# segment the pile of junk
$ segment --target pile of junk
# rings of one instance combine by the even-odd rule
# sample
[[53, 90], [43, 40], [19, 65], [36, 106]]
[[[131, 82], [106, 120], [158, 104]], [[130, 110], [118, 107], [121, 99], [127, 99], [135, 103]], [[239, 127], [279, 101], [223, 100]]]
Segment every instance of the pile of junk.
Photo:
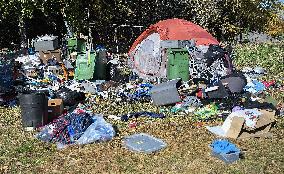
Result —
[[[72, 144], [83, 144], [111, 140], [116, 134], [114, 127], [105, 120], [113, 119], [124, 122], [142, 116], [160, 119], [174, 115], [185, 115], [197, 122], [205, 122], [209, 120], [220, 119], [224, 121], [223, 125], [214, 127], [206, 126], [208, 130], [220, 137], [235, 138], [241, 138], [269, 136], [269, 131], [275, 120], [275, 115], [283, 115], [283, 106], [266, 92], [270, 88], [283, 90], [283, 81], [260, 81], [261, 77], [266, 75], [266, 70], [260, 67], [246, 68], [237, 71], [232, 62], [232, 48], [223, 46], [210, 34], [199, 26], [187, 21], [179, 19], [168, 19], [151, 26], [142, 33], [135, 41], [129, 51], [128, 56], [108, 55], [105, 49], [93, 49], [83, 38], [70, 38], [65, 45], [60, 48], [56, 37], [52, 36], [39, 37], [35, 40], [32, 48], [21, 54], [14, 53], [17, 58], [11, 58], [8, 53], [1, 55], [1, 101], [3, 105], [20, 105], [23, 125], [26, 130], [40, 130], [36, 137], [46, 142], [56, 143], [60, 148]], [[153, 144], [162, 148], [166, 146], [164, 141], [145, 134], [138, 134], [125, 138], [125, 146], [136, 151], [150, 152], [160, 149]], [[114, 110], [128, 106], [127, 103], [149, 103], [159, 109], [159, 112], [151, 112], [144, 108], [139, 111], [129, 112], [129, 108], [115, 114], [107, 114], [113, 105], [117, 105]], [[153, 149], [143, 149], [142, 144], [135, 144], [135, 140], [145, 141], [144, 145], [149, 143]], [[130, 127], [136, 126], [129, 123]]]

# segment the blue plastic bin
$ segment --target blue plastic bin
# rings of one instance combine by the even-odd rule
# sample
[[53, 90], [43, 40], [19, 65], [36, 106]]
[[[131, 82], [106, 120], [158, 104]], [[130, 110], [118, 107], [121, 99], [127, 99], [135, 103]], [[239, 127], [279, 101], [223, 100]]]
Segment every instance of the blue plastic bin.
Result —
[[167, 145], [165, 142], [160, 139], [154, 137], [150, 135], [143, 133], [139, 133], [141, 134], [135, 134], [124, 138], [124, 146], [130, 150], [133, 151], [139, 152], [150, 153], [161, 150], [162, 149], [166, 147]]
[[214, 140], [210, 146], [209, 146], [211, 150], [211, 153], [213, 157], [216, 157], [228, 164], [231, 163], [232, 163], [239, 159], [241, 150], [234, 144], [225, 139], [216, 139], [218, 140]]
[[214, 157], [215, 157], [223, 161], [227, 164], [233, 163], [234, 162], [238, 160], [239, 160], [240, 154], [239, 152], [227, 154], [221, 153], [217, 153], [212, 150], [214, 149], [211, 149], [212, 151], [211, 155]]

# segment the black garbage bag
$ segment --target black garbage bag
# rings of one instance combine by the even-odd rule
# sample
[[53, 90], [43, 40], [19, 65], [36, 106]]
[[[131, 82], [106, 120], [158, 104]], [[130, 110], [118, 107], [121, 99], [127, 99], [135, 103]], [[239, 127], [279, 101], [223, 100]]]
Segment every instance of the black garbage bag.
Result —
[[64, 87], [65, 88], [62, 88], [55, 93], [55, 94], [57, 98], [61, 98], [63, 100], [63, 104], [66, 106], [73, 106], [85, 100], [85, 94], [81, 92], [73, 91], [69, 89]]
[[233, 73], [228, 75], [221, 78], [221, 82], [224, 83], [228, 84], [226, 85], [229, 89], [231, 93], [242, 93], [244, 88], [247, 84], [247, 82], [246, 77], [241, 73], [235, 72]]
[[[208, 49], [206, 53], [205, 52], [204, 56], [207, 60], [207, 65], [208, 67], [212, 65], [212, 63], [218, 59], [222, 59], [224, 58], [226, 53], [227, 53], [223, 48], [218, 45], [216, 45], [210, 44]], [[227, 65], [226, 67], [228, 67]]]

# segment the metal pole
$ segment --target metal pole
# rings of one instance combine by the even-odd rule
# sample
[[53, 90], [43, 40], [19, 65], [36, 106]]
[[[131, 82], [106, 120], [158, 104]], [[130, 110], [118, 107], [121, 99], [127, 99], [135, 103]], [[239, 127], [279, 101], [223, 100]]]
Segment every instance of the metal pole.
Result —
[[118, 43], [117, 30], [118, 32], [117, 28], [119, 27], [116, 27], [115, 30], [115, 36], [116, 50], [117, 54], [119, 52]]
[[91, 38], [91, 34], [90, 21], [90, 17], [89, 8], [87, 8], [87, 12], [88, 22], [88, 28], [89, 34], [89, 38]]
[[87, 16], [88, 20], [87, 18], [88, 22], [88, 42], [89, 50], [93, 49], [92, 48], [92, 40], [91, 27], [90, 18], [90, 14], [89, 7], [85, 9], [87, 9]]

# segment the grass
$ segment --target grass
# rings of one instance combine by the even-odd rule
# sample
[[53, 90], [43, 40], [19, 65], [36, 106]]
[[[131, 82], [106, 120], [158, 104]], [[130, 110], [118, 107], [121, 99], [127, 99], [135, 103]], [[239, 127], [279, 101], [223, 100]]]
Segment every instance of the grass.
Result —
[[[166, 119], [158, 120], [140, 118], [136, 120], [139, 124], [136, 128], [129, 128], [127, 124], [111, 121], [119, 127], [120, 134], [111, 141], [103, 143], [78, 146], [71, 146], [62, 150], [57, 150], [55, 145], [42, 142], [34, 138], [34, 132], [24, 132], [21, 123], [20, 111], [19, 108], [0, 108], [0, 173], [231, 173], [240, 174], [245, 173], [257, 174], [266, 173], [284, 173], [284, 142], [283, 138], [284, 132], [284, 119], [277, 118], [276, 124], [271, 131], [274, 135], [272, 138], [264, 139], [231, 140], [244, 152], [244, 158], [230, 165], [226, 165], [221, 161], [210, 156], [210, 150], [208, 146], [216, 137], [207, 131], [205, 127], [196, 127], [189, 115], [181, 116], [170, 116]], [[162, 139], [167, 143], [167, 147], [159, 152], [151, 154], [135, 153], [125, 149], [122, 145], [122, 141], [124, 136], [142, 132], [150, 134], [158, 138]], [[159, 109], [149, 104], [129, 105], [122, 107], [116, 107], [102, 101], [95, 109], [95, 112], [106, 114], [118, 114], [126, 113], [130, 110], [136, 111], [143, 110], [157, 111]], [[244, 57], [240, 56], [234, 61], [245, 64]], [[280, 76], [276, 69], [272, 68], [272, 72]], [[278, 90], [273, 90], [275, 96], [279, 96]], [[209, 125], [218, 124], [222, 124], [217, 122], [210, 122]], [[261, 62], [264, 57], [255, 59]], [[283, 65], [278, 66], [280, 71]], [[245, 50], [246, 46], [239, 48]], [[262, 63], [255, 62], [258, 66]], [[270, 76], [271, 80], [275, 77]]]

